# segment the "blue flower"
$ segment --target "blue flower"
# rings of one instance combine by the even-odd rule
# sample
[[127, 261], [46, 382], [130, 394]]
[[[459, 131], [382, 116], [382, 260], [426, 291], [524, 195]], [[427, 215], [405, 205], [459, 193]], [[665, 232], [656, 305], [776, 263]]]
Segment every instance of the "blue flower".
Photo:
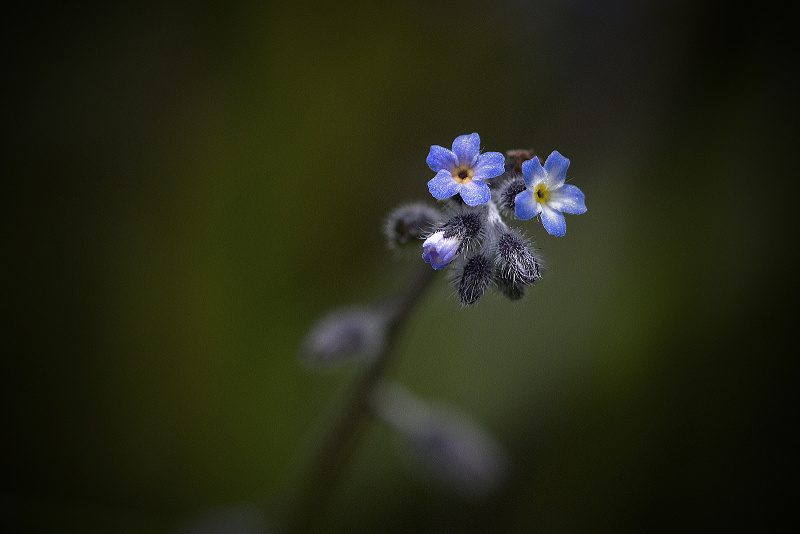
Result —
[[459, 251], [462, 240], [457, 236], [445, 237], [445, 232], [440, 230], [434, 233], [427, 238], [423, 244], [423, 260], [431, 264], [434, 269], [441, 269], [445, 267], [455, 258]]
[[587, 212], [584, 193], [575, 186], [565, 184], [566, 172], [570, 162], [557, 151], [553, 151], [547, 159], [544, 166], [540, 164], [539, 159], [535, 157], [522, 163], [522, 171], [526, 189], [515, 197], [515, 213], [520, 219], [527, 220], [541, 214], [541, 221], [546, 231], [554, 236], [563, 236], [566, 231], [566, 222], [562, 213], [579, 214]]
[[505, 158], [500, 152], [488, 152], [480, 155], [480, 139], [477, 133], [469, 135], [463, 135], [456, 138], [452, 146], [452, 151], [437, 145], [432, 145], [426, 161], [430, 168], [438, 174], [428, 182], [429, 190], [434, 197], [441, 200], [459, 194], [467, 205], [472, 206], [487, 203], [491, 196], [489, 186], [483, 181], [504, 174]]

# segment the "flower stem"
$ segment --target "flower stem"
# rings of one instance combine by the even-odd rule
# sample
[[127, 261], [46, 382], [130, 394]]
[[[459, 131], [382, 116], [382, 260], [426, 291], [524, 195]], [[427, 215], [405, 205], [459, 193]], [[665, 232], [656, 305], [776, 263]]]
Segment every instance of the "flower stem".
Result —
[[385, 304], [389, 314], [388, 335], [383, 349], [374, 357], [353, 384], [332, 426], [313, 452], [308, 464], [307, 470], [289, 514], [288, 532], [303, 533], [310, 530], [326, 505], [353, 452], [364, 427], [363, 423], [370, 412], [368, 404], [371, 393], [385, 375], [393, 356], [395, 344], [407, 319], [437, 272], [426, 263], [419, 266], [418, 270], [401, 292]]

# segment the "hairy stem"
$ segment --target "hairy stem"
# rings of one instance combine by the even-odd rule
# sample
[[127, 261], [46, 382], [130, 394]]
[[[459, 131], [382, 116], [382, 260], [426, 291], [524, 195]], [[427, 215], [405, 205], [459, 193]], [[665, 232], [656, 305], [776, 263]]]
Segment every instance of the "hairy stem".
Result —
[[309, 461], [306, 473], [293, 506], [289, 511], [288, 532], [300, 533], [309, 531], [327, 503], [353, 452], [364, 427], [363, 423], [370, 412], [368, 404], [371, 393], [385, 375], [393, 357], [395, 345], [410, 314], [437, 273], [426, 263], [419, 266], [418, 270], [401, 292], [385, 304], [390, 315], [387, 339], [382, 351], [370, 362], [353, 384], [332, 426], [317, 447]]

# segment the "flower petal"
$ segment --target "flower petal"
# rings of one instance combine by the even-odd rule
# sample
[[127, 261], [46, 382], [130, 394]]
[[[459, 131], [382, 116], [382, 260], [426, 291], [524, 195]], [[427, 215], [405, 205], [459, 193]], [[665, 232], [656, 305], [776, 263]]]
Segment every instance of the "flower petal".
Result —
[[424, 248], [422, 257], [425, 262], [430, 263], [433, 268], [437, 270], [441, 269], [447, 266], [450, 263], [439, 256], [439, 251], [435, 247], [429, 246], [425, 246]]
[[458, 166], [457, 157], [452, 151], [437, 145], [432, 145], [426, 162], [435, 173], [444, 170], [449, 171]]
[[460, 184], [455, 181], [449, 171], [445, 170], [439, 171], [435, 177], [428, 182], [429, 192], [436, 198], [441, 200], [442, 199], [448, 198], [458, 193]]
[[481, 181], [474, 180], [468, 183], [461, 184], [460, 191], [461, 196], [465, 203], [470, 206], [475, 206], [486, 203], [490, 200], [491, 194], [489, 186]]
[[544, 170], [547, 174], [547, 184], [549, 188], [558, 187], [564, 183], [566, 176], [566, 172], [570, 162], [567, 158], [563, 157], [558, 151], [553, 151], [547, 159], [544, 166]]
[[493, 178], [502, 175], [505, 171], [505, 157], [502, 153], [496, 152], [488, 152], [478, 156], [474, 168], [474, 175], [473, 179], [478, 179], [483, 180]]
[[452, 152], [456, 155], [459, 165], [467, 165], [471, 167], [474, 166], [475, 161], [479, 154], [480, 150], [480, 139], [478, 133], [474, 133], [469, 135], [463, 135], [456, 138], [452, 146]]
[[537, 156], [532, 158], [532, 159], [524, 161], [521, 166], [524, 181], [527, 187], [533, 188], [537, 183], [541, 183], [546, 179], [547, 175], [540, 162]]
[[527, 189], [515, 196], [515, 213], [518, 218], [522, 220], [528, 220], [533, 218], [541, 212], [541, 204], [537, 202], [535, 196], [531, 190]]
[[434, 269], [441, 269], [447, 266], [456, 256], [460, 243], [459, 239], [449, 238], [443, 238], [443, 231], [438, 231], [427, 238], [423, 245], [423, 260], [431, 264]]
[[542, 206], [541, 221], [546, 231], [552, 235], [558, 237], [565, 235], [566, 229], [566, 224], [564, 216], [560, 212], [553, 209], [546, 205]]
[[548, 203], [549, 207], [564, 213], [575, 214], [580, 214], [587, 211], [585, 204], [585, 195], [580, 189], [573, 185], [565, 184], [560, 188], [551, 190], [549, 202]]

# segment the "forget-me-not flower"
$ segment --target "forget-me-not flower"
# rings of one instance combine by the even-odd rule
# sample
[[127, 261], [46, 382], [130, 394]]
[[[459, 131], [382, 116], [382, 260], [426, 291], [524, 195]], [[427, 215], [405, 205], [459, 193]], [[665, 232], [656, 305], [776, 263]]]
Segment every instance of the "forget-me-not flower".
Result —
[[587, 212], [584, 193], [575, 186], [565, 184], [566, 172], [570, 162], [557, 151], [553, 151], [547, 159], [543, 168], [537, 156], [522, 163], [522, 171], [526, 189], [517, 195], [515, 199], [515, 213], [520, 219], [527, 220], [541, 214], [541, 221], [546, 231], [554, 236], [564, 236], [566, 231], [566, 222], [562, 213], [579, 214]]
[[489, 186], [483, 181], [503, 174], [505, 170], [505, 157], [500, 152], [488, 152], [480, 155], [480, 139], [477, 133], [457, 137], [453, 143], [452, 150], [436, 145], [432, 145], [426, 161], [430, 168], [438, 174], [428, 182], [429, 191], [436, 198], [441, 200], [459, 194], [465, 203], [470, 206], [475, 206], [486, 203], [490, 200], [491, 194]]

